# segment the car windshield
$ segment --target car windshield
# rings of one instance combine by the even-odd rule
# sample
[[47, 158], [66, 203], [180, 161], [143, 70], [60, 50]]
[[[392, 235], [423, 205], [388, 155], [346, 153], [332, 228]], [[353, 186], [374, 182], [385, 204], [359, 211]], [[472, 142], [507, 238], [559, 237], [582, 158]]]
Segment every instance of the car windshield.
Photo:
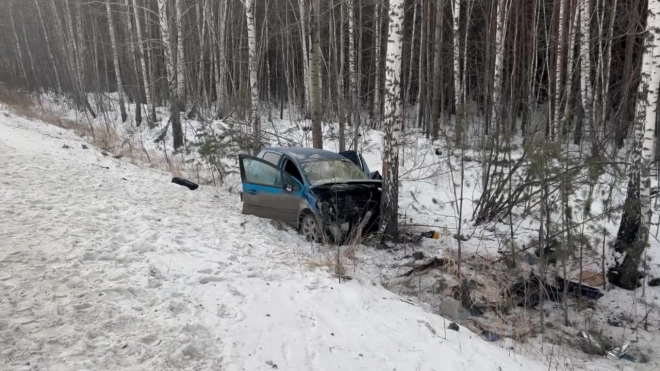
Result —
[[313, 185], [329, 182], [338, 182], [357, 179], [367, 179], [365, 173], [351, 161], [337, 160], [322, 160], [318, 161], [310, 161], [301, 163], [303, 171], [310, 182]]

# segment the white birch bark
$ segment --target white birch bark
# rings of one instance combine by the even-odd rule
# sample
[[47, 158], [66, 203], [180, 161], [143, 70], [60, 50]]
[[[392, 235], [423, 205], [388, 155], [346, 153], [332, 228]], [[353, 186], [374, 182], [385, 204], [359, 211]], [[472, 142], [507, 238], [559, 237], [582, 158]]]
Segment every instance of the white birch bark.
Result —
[[[625, 207], [613, 254], [612, 265], [608, 274], [609, 281], [618, 286], [631, 290], [636, 289], [639, 279], [639, 269], [642, 262], [642, 256], [648, 244], [649, 230], [652, 215], [650, 191], [651, 185], [650, 171], [654, 153], [654, 142], [658, 97], [658, 88], [660, 84], [660, 0], [650, 0], [648, 8], [647, 30], [642, 61], [641, 81], [639, 86], [635, 118], [635, 133], [630, 180], [627, 194], [626, 207], [638, 210], [629, 213]], [[635, 200], [637, 191], [639, 199]]]
[[108, 22], [109, 32], [111, 41], [111, 45], [113, 58], [113, 62], [116, 78], [117, 87], [119, 98], [119, 103], [122, 121], [124, 123], [127, 119], [127, 115], [125, 107], [123, 86], [119, 62], [119, 57], [116, 40], [114, 23], [112, 14], [112, 10], [110, 1], [105, 3], [106, 7]]
[[348, 12], [348, 34], [349, 44], [348, 48], [349, 70], [349, 89], [350, 93], [349, 102], [350, 100], [349, 110], [351, 118], [350, 121], [353, 126], [354, 132], [353, 147], [356, 151], [358, 147], [359, 125], [359, 108], [357, 105], [357, 97], [358, 93], [356, 75], [356, 55], [357, 53], [355, 41], [355, 17], [354, 0], [347, 0], [346, 4]]
[[507, 31], [508, 11], [508, 7], [507, 0], [498, 0], [496, 13], [497, 21], [496, 29], [495, 62], [493, 84], [493, 94], [490, 125], [499, 126], [501, 118], [502, 101], [502, 85], [504, 65], [504, 43]]
[[569, 26], [567, 31], [568, 43], [566, 56], [567, 62], [567, 69], [565, 85], [565, 97], [564, 114], [562, 120], [562, 136], [570, 129], [571, 125], [571, 113], [571, 93], [573, 90], [573, 78], [575, 65], [574, 54], [573, 52], [575, 44], [575, 39], [576, 35], [575, 30], [577, 26], [577, 12], [572, 12], [568, 8]]
[[374, 48], [374, 67], [375, 71], [374, 82], [374, 113], [378, 117], [382, 117], [381, 84], [381, 49], [382, 43], [381, 36], [382, 32], [381, 28], [382, 24], [381, 15], [382, 14], [380, 1], [377, 1], [374, 5], [374, 31], [375, 35]]
[[251, 116], [253, 124], [253, 134], [257, 144], [260, 142], [260, 123], [258, 77], [258, 73], [257, 69], [258, 65], [257, 59], [256, 40], [255, 14], [254, 9], [254, 0], [245, 0], [244, 4], [246, 13], [248, 36], [249, 60], [250, 91], [251, 93]]
[[132, 0], [134, 11], [134, 17], [136, 28], [141, 73], [144, 83], [146, 103], [149, 108], [150, 116], [154, 109], [153, 105], [154, 103], [152, 95], [152, 87], [148, 74], [146, 58], [145, 43], [146, 41], [143, 36], [141, 22], [139, 16], [139, 11], [138, 0]]
[[182, 25], [184, 10], [181, 0], [176, 0], [177, 13], [175, 17], [175, 23], [177, 30], [177, 57], [176, 61], [177, 81], [177, 94], [179, 107], [182, 111], [185, 110], [186, 102], [185, 87], [185, 74], [184, 70], [185, 66], [184, 45], [184, 34]]
[[460, 16], [461, 0], [452, 0], [452, 12], [453, 20], [452, 24], [453, 34], [453, 74], [454, 94], [456, 118], [456, 123], [458, 126], [459, 120], [459, 112], [461, 105], [462, 90], [461, 79], [461, 73], [460, 69], [461, 65], [460, 56]]
[[580, 15], [580, 60], [581, 100], [584, 113], [583, 122], [583, 127], [582, 132], [586, 129], [593, 133], [595, 132], [593, 125], [593, 107], [592, 88], [590, 51], [591, 35], [590, 28], [591, 18], [590, 11], [591, 0], [582, 0], [579, 5]]
[[59, 75], [57, 67], [52, 51], [52, 49], [48, 31], [45, 25], [41, 9], [39, 5], [39, 0], [34, 0], [36, 6], [38, 17], [40, 21], [42, 29], [44, 34], [48, 56], [54, 71], [56, 82], [57, 92], [60, 93], [62, 92], [62, 89]]
[[340, 0], [340, 35], [339, 58], [339, 72], [337, 81], [339, 102], [341, 106], [340, 109], [339, 138], [339, 150], [344, 152], [346, 145], [346, 122], [345, 107], [343, 107], [345, 100], [345, 46], [345, 29], [344, 25], [345, 17], [345, 6], [344, 1]]
[[554, 90], [552, 95], [554, 103], [554, 110], [553, 119], [551, 120], [550, 133], [550, 138], [553, 139], [556, 131], [556, 127], [561, 121], [561, 106], [562, 102], [561, 85], [562, 68], [564, 64], [565, 56], [566, 52], [564, 47], [566, 38], [566, 33], [564, 29], [564, 20], [566, 16], [566, 0], [559, 0], [559, 11], [558, 38], [555, 71], [554, 81], [553, 82]]
[[310, 91], [311, 76], [309, 70], [309, 58], [307, 42], [309, 39], [308, 29], [307, 24], [308, 16], [306, 0], [298, 0], [300, 16], [300, 21], [301, 37], [303, 69], [304, 107], [304, 111], [307, 113], [310, 109], [311, 98]]
[[381, 217], [379, 233], [381, 239], [385, 236], [395, 236], [398, 231], [397, 225], [398, 221], [397, 215], [398, 209], [398, 141], [396, 129], [400, 126], [402, 115], [401, 104], [401, 86], [400, 81], [402, 53], [404, 9], [404, 0], [390, 0], [386, 65], [384, 117], [383, 181], [383, 196], [381, 202]]
[[160, 30], [167, 75], [170, 111], [170, 119], [172, 123], [173, 141], [173, 146], [176, 149], [183, 145], [183, 136], [180, 119], [180, 112], [177, 94], [178, 94], [176, 78], [176, 71], [173, 59], [174, 51], [174, 36], [170, 30], [169, 21], [167, 14], [167, 0], [157, 0]]
[[646, 235], [642, 237], [646, 246], [648, 239], [648, 229], [650, 225], [652, 215], [650, 194], [651, 184], [651, 176], [650, 172], [654, 154], [655, 134], [656, 119], [657, 115], [658, 91], [660, 83], [660, 0], [649, 0], [649, 12], [647, 23], [648, 34], [645, 41], [646, 49], [643, 56], [642, 65], [642, 82], [640, 88], [641, 97], [638, 101], [637, 110], [638, 121], [643, 122], [643, 133], [639, 134], [642, 143], [641, 150], [641, 158], [640, 201], [642, 208], [641, 213], [643, 222], [646, 226]]

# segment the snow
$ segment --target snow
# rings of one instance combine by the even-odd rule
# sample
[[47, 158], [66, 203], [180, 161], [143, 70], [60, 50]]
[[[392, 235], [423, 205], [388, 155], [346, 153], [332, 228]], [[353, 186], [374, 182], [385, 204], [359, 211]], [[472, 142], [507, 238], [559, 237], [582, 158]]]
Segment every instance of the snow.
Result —
[[110, 157], [68, 130], [16, 117], [5, 111], [0, 112], [0, 216], [0, 306], [0, 370], [256, 370], [360, 370], [544, 370], [547, 365], [492, 345], [462, 326], [457, 333], [445, 328], [450, 323], [382, 287], [374, 277], [357, 275], [352, 281], [340, 283], [321, 267], [328, 252], [322, 247], [309, 245], [294, 232], [270, 222], [241, 214], [238, 196], [206, 185], [193, 192], [171, 183], [169, 174]]

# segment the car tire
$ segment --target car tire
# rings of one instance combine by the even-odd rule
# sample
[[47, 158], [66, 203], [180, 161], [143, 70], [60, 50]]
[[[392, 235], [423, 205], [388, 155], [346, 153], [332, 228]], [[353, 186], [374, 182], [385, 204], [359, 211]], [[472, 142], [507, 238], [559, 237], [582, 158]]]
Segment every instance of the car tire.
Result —
[[318, 218], [314, 214], [310, 213], [306, 213], [301, 220], [299, 231], [306, 240], [312, 242], [321, 242], [325, 240], [325, 234], [321, 223]]

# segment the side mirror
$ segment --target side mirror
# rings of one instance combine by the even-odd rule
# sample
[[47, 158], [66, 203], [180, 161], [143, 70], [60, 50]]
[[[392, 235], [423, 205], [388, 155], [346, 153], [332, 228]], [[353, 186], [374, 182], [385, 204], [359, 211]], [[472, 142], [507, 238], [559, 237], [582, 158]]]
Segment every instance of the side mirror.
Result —
[[293, 186], [290, 184], [286, 184], [285, 186], [285, 190], [290, 193], [291, 192], [293, 191]]

